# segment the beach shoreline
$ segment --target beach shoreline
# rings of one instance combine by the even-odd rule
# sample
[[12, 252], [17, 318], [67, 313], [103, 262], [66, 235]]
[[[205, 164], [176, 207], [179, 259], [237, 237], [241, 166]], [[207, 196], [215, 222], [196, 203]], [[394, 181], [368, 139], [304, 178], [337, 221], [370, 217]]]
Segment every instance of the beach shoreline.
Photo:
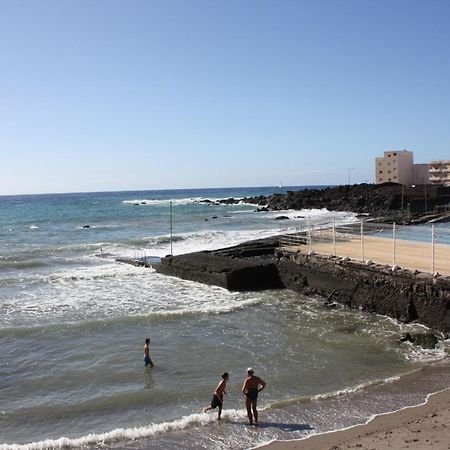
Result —
[[358, 425], [348, 428], [314, 435], [298, 440], [276, 441], [257, 447], [258, 449], [277, 450], [348, 450], [352, 449], [367, 450], [404, 449], [419, 450], [426, 448], [437, 450], [450, 450], [450, 388], [435, 393], [429, 394], [424, 402], [418, 405], [405, 407], [397, 411], [376, 415], [365, 424]]

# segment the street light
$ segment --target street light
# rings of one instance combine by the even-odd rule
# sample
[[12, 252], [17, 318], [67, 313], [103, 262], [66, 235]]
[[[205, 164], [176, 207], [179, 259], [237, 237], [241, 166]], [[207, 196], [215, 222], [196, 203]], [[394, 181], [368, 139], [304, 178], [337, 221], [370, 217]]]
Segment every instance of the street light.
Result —
[[346, 184], [350, 185], [350, 173], [352, 170], [356, 170], [353, 168], [349, 168], [348, 171], [347, 175], [347, 179], [348, 183]]

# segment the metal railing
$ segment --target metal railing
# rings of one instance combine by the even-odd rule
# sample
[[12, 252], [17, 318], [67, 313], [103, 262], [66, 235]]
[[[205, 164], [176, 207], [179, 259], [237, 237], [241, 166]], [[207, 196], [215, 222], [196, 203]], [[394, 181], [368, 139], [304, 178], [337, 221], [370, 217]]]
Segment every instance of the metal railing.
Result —
[[364, 261], [403, 267], [433, 273], [450, 274], [450, 226], [433, 224], [416, 226], [405, 226], [394, 224], [384, 224], [363, 220], [356, 223], [336, 226], [335, 221], [314, 225], [308, 220], [307, 224], [293, 233], [280, 235], [280, 248], [291, 252], [302, 251], [344, 257]]

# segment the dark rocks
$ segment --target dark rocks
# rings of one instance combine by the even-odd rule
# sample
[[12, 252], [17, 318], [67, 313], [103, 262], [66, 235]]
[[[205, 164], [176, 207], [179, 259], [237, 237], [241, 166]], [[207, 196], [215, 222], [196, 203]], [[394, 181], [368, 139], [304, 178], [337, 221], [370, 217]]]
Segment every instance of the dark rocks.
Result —
[[289, 220], [289, 217], [285, 216], [281, 215], [283, 216], [278, 216], [273, 219], [274, 220]]
[[406, 333], [405, 335], [400, 338], [400, 342], [409, 342], [420, 346], [425, 349], [435, 349], [438, 342], [438, 338], [432, 333], [420, 333], [411, 335], [410, 333]]
[[[336, 211], [350, 211], [355, 213], [380, 217], [387, 216], [387, 221], [408, 222], [417, 220], [425, 210], [424, 198], [425, 194], [423, 186], [411, 187], [392, 183], [384, 185], [364, 184], [357, 184], [350, 186], [342, 186], [313, 189], [306, 189], [299, 191], [289, 191], [285, 194], [276, 194], [266, 197], [261, 196], [242, 199], [247, 203], [255, 204], [261, 206], [258, 210], [279, 210], [313, 208], [325, 208]], [[450, 201], [450, 187], [438, 186], [427, 186], [427, 210], [439, 209]], [[430, 216], [430, 220], [436, 216]]]

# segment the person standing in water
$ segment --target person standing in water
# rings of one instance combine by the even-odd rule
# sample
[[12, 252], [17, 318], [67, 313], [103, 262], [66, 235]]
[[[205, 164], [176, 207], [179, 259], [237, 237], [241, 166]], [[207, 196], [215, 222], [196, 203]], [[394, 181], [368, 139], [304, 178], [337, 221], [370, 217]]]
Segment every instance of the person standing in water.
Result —
[[252, 424], [258, 425], [258, 418], [257, 403], [258, 393], [265, 388], [266, 384], [262, 379], [254, 375], [254, 370], [251, 368], [247, 368], [247, 377], [244, 381], [242, 391], [245, 397], [245, 403], [247, 411], [248, 418], [251, 426]]
[[150, 352], [150, 339], [148, 338], [145, 339], [144, 354], [144, 359], [145, 367], [149, 366], [152, 367], [154, 366], [153, 361], [151, 360], [149, 352]]
[[222, 376], [222, 379], [217, 386], [212, 398], [210, 405], [204, 408], [205, 413], [212, 409], [219, 407], [218, 414], [218, 420], [221, 420], [221, 416], [223, 405], [223, 395], [226, 394], [225, 390], [227, 382], [229, 379], [229, 375], [226, 371]]

